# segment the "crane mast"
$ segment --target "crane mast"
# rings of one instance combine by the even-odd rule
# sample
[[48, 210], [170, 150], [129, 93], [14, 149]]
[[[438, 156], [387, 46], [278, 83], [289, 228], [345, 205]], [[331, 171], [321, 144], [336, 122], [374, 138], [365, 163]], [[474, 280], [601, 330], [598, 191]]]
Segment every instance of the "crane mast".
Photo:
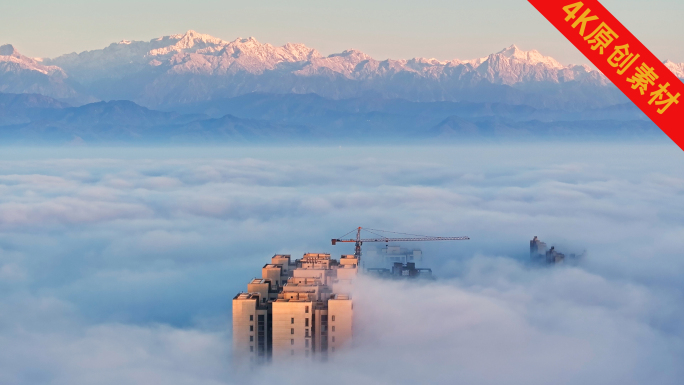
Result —
[[[332, 245], [336, 245], [336, 243], [355, 243], [355, 257], [360, 260], [361, 254], [361, 247], [364, 242], [393, 242], [416, 241], [445, 241], [466, 240], [471, 239], [467, 236], [453, 237], [420, 236], [411, 237], [391, 238], [373, 232], [374, 229], [363, 229], [379, 237], [375, 238], [361, 238], [362, 227], [358, 227], [357, 229], [351, 231], [338, 239], [332, 239]], [[353, 232], [356, 231], [356, 239], [344, 239], [344, 237]], [[383, 230], [374, 230], [375, 231], [388, 232]], [[403, 234], [406, 235], [414, 235], [412, 234]], [[396, 233], [400, 235], [404, 233]]]

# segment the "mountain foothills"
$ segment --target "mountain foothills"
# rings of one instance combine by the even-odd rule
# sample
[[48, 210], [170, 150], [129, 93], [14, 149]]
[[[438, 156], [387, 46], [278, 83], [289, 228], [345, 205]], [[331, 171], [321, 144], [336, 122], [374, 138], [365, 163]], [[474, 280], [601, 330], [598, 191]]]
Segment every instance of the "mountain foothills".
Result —
[[[147, 41], [120, 41], [100, 50], [73, 53], [50, 59], [36, 59], [23, 56], [11, 45], [0, 46], [0, 106], [0, 138], [78, 138], [82, 140], [186, 140], [191, 137], [200, 140], [246, 140], [324, 138], [351, 132], [372, 137], [516, 136], [605, 134], [624, 128], [633, 133], [652, 132], [653, 126], [603, 75], [585, 66], [566, 66], [535, 51], [523, 51], [514, 46], [479, 59], [442, 61], [434, 59], [378, 60], [354, 49], [326, 56], [301, 44], [287, 44], [281, 47], [263, 44], [252, 38], [228, 41], [191, 31], [184, 34], [167, 36]], [[667, 61], [666, 65], [678, 76], [684, 78], [684, 65]]]

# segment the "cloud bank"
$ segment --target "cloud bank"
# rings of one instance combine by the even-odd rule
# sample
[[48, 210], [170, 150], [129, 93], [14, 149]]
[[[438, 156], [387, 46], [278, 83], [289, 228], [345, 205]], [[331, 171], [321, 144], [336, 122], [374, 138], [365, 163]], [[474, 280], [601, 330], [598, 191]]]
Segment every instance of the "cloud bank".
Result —
[[[673, 146], [494, 146], [431, 148], [213, 148], [177, 151], [169, 149], [66, 150], [3, 155], [0, 164], [0, 382], [8, 384], [170, 383], [174, 384], [291, 383], [324, 375], [332, 383], [357, 383], [584, 384], [679, 384], [684, 356], [684, 257], [684, 180], [681, 151]], [[256, 373], [239, 373], [230, 364], [230, 301], [273, 253], [350, 252], [345, 246], [331, 246], [328, 240], [360, 226], [434, 235], [469, 235], [471, 242], [420, 244], [439, 281], [415, 284], [362, 280], [356, 292], [357, 335], [355, 347], [328, 364], [266, 368]], [[535, 235], [560, 247], [589, 250], [588, 258], [578, 266], [538, 268], [526, 264], [528, 240]]]

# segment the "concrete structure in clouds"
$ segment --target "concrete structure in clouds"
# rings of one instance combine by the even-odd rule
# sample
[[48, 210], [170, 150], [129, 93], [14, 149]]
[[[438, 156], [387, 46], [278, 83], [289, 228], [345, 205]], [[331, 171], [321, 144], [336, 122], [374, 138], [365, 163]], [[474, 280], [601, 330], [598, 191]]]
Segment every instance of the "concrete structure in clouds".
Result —
[[546, 253], [547, 248], [547, 244], [543, 242], [536, 236], [530, 241], [530, 257], [532, 261], [537, 261], [543, 259]]
[[586, 251], [580, 254], [569, 254], [566, 258], [566, 255], [556, 250], [555, 246], [553, 246], [547, 251], [547, 244], [543, 242], [536, 236], [530, 241], [530, 258], [533, 263], [547, 264], [551, 265], [556, 264], [561, 264], [566, 262], [577, 263], [585, 257]]
[[319, 254], [307, 253], [300, 259], [292, 261], [290, 255], [276, 255], [262, 269], [262, 277], [253, 279], [247, 286], [247, 292], [237, 294], [233, 300], [233, 337], [234, 359], [237, 363], [260, 364], [272, 361], [278, 362], [296, 359], [326, 360], [329, 355], [350, 345], [353, 337], [353, 307], [349, 288], [359, 269], [359, 260], [352, 255], [343, 255], [339, 260], [331, 259], [329, 254]]

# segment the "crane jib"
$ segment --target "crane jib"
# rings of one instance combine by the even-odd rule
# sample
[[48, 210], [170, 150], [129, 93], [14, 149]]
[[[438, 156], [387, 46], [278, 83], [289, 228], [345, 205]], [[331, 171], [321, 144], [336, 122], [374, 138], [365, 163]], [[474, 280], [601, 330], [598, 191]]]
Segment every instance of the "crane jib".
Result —
[[437, 237], [416, 235], [416, 237], [395, 238], [383, 237], [379, 234], [375, 233], [375, 231], [406, 235], [415, 235], [415, 234], [398, 233], [389, 231], [373, 229], [365, 229], [366, 231], [375, 235], [380, 235], [380, 238], [361, 238], [362, 227], [359, 227], [342, 236], [344, 237], [355, 231], [356, 233], [356, 239], [332, 239], [332, 246], [339, 242], [346, 243], [355, 243], [355, 252], [354, 256], [360, 260], [361, 256], [361, 247], [364, 242], [383, 242], [387, 243], [392, 242], [415, 241], [446, 241], [465, 240], [469, 240], [470, 238], [466, 236], [456, 237]]
[[462, 237], [437, 237], [415, 238], [380, 238], [358, 239], [333, 239], [332, 241], [333, 245], [338, 242], [347, 242], [352, 243], [357, 242], [390, 242], [413, 241], [436, 241], [459, 240], [469, 240], [470, 238], [466, 236]]

